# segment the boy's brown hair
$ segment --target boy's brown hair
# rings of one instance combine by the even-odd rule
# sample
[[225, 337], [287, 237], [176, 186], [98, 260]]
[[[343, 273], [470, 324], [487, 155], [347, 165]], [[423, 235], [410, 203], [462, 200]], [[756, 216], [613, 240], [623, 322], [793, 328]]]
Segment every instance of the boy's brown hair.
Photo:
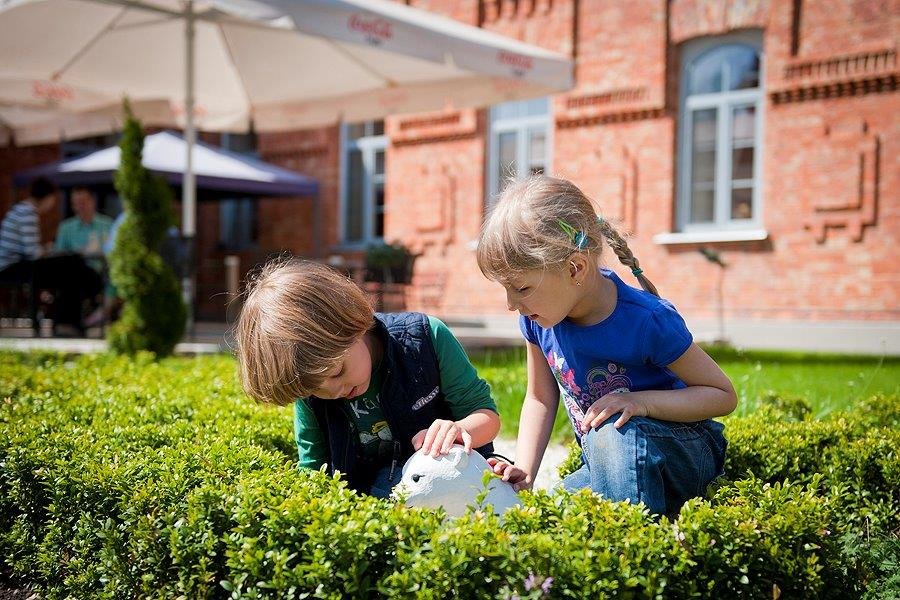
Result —
[[373, 307], [363, 291], [349, 278], [324, 265], [295, 259], [278, 259], [270, 262], [249, 282], [235, 332], [242, 385], [246, 393], [257, 401], [282, 406], [312, 394], [324, 381], [324, 374], [336, 366], [344, 354], [374, 323]]

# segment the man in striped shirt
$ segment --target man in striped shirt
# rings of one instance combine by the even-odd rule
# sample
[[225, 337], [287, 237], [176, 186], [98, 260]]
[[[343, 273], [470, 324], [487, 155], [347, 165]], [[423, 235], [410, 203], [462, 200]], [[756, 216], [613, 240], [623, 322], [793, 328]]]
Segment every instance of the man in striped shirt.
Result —
[[0, 277], [3, 270], [22, 261], [38, 258], [43, 253], [40, 244], [39, 217], [50, 212], [57, 206], [57, 187], [46, 178], [40, 177], [31, 182], [29, 198], [15, 204], [7, 213], [0, 224]]

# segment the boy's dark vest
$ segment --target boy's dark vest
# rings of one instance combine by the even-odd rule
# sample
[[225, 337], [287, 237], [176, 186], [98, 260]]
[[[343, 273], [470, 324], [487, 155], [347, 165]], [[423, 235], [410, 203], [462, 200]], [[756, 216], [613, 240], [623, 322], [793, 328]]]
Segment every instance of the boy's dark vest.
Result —
[[[427, 315], [419, 313], [376, 314], [373, 332], [381, 342], [383, 349], [384, 381], [379, 396], [381, 407], [394, 439], [393, 469], [399, 469], [414, 452], [411, 441], [415, 434], [428, 427], [437, 419], [453, 419], [441, 388], [438, 360], [433, 344]], [[351, 488], [368, 493], [378, 469], [360, 463], [359, 454], [359, 440], [348, 411], [345, 401], [309, 397], [308, 402], [316, 418], [329, 450], [328, 470], [331, 474], [338, 470]], [[476, 449], [483, 454], [494, 451], [491, 443]]]

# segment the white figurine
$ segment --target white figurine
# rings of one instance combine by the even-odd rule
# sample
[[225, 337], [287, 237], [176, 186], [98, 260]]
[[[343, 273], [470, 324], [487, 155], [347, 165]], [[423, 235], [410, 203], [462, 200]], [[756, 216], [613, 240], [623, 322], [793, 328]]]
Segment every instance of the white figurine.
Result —
[[[417, 452], [403, 465], [401, 482], [395, 488], [397, 493], [406, 494], [406, 506], [435, 508], [443, 507], [449, 517], [463, 516], [467, 506], [475, 505], [478, 495], [484, 490], [483, 473], [491, 468], [484, 457], [474, 450], [468, 455], [461, 445], [454, 445], [446, 456], [434, 457]], [[517, 495], [510, 484], [493, 475], [488, 484], [488, 492], [483, 504], [493, 506], [495, 514], [501, 515], [506, 509], [521, 504]]]

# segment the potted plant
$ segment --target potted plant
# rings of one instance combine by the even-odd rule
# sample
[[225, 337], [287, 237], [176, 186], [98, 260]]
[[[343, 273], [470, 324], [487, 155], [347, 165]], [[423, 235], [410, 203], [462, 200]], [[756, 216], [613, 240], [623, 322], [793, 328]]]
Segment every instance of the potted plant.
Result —
[[397, 241], [391, 244], [383, 243], [368, 246], [365, 253], [366, 280], [389, 284], [393, 283], [402, 284], [407, 284], [411, 282], [413, 265], [415, 257], [402, 242]]

